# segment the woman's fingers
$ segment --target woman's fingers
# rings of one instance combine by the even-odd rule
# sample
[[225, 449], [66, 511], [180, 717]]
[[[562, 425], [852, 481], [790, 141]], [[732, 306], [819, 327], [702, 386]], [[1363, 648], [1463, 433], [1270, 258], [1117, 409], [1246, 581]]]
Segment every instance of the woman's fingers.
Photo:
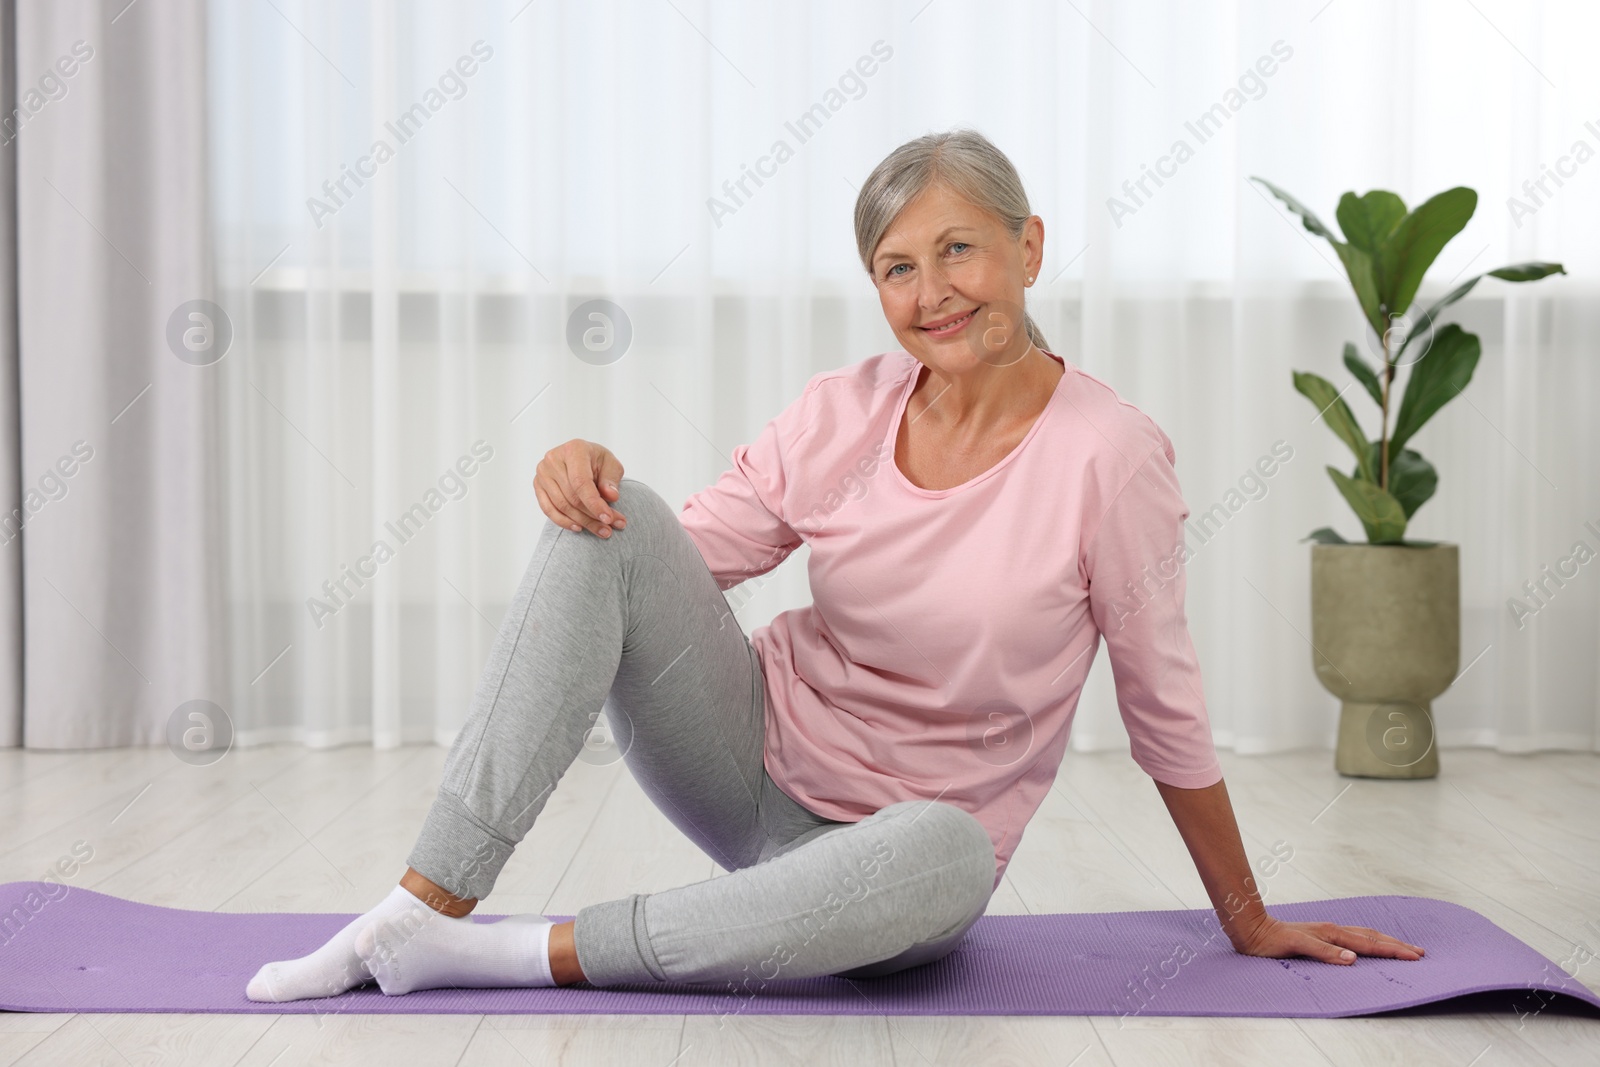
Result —
[[[621, 479], [621, 466], [605, 448], [590, 442], [574, 439], [548, 452], [538, 466], [534, 485], [541, 509], [551, 520], [564, 528], [578, 532], [586, 529], [602, 538], [610, 538], [613, 527], [622, 528], [626, 519], [607, 503], [596, 481], [614, 470], [614, 479]], [[617, 492], [613, 479], [608, 486], [614, 496]]]
[[574, 450], [568, 450], [563, 455], [564, 466], [561, 489], [569, 504], [583, 511], [588, 519], [608, 525], [611, 517], [610, 510], [597, 493], [593, 477], [591, 462], [587, 454], [581, 454]]
[[1425, 954], [1425, 950], [1420, 946], [1409, 943], [1371, 928], [1352, 926], [1347, 926], [1342, 929], [1367, 935], [1382, 943], [1391, 944], [1404, 947], [1421, 954]]
[[557, 498], [555, 484], [542, 482], [535, 480], [534, 487], [542, 509], [549, 519], [564, 528], [577, 532], [582, 531], [584, 518], [581, 514], [570, 512], [565, 506], [565, 498]]
[[1420, 959], [1423, 953], [1422, 949], [1370, 928], [1338, 926], [1332, 938], [1334, 943], [1363, 955], [1403, 959]]
[[1418, 945], [1412, 944], [1385, 934], [1373, 929], [1357, 927], [1355, 928], [1380, 939], [1392, 942], [1406, 947], [1414, 951], [1420, 955], [1425, 955], [1425, 949]]
[[1330, 922], [1286, 922], [1272, 920], [1258, 928], [1245, 938], [1245, 943], [1235, 942], [1237, 950], [1247, 954], [1278, 958], [1301, 956], [1332, 964], [1349, 965], [1361, 955], [1409, 960], [1419, 960], [1424, 953], [1422, 949], [1370, 928], [1338, 925]]
[[598, 446], [591, 446], [591, 450], [584, 454], [569, 454], [567, 468], [567, 483], [564, 487], [569, 502], [577, 505], [609, 531], [609, 527], [621, 521], [620, 513], [615, 511], [600, 494], [598, 486], [598, 459], [606, 451]]
[[[619, 485], [623, 475], [623, 467], [613, 454], [602, 448], [597, 466], [596, 476], [602, 492], [607, 500], [615, 500], [620, 494]], [[619, 528], [625, 527], [627, 519], [619, 514], [618, 520], [613, 524]]]
[[585, 507], [575, 499], [576, 494], [570, 485], [557, 484], [552, 491], [552, 497], [566, 513], [575, 517], [581, 527], [602, 538], [608, 538], [612, 532], [609, 526], [596, 517]]
[[1297, 931], [1298, 943], [1293, 947], [1298, 954], [1327, 963], [1343, 965], [1351, 964], [1356, 957], [1355, 952], [1343, 947], [1334, 940], [1338, 936], [1331, 933], [1324, 934], [1302, 929]]

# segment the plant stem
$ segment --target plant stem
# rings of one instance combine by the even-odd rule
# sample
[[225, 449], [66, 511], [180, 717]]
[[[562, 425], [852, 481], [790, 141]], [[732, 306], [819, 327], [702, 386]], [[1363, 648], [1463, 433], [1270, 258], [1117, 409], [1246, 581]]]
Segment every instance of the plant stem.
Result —
[[1389, 332], [1385, 331], [1381, 339], [1383, 348], [1384, 364], [1380, 442], [1380, 487], [1387, 492], [1388, 472], [1388, 424], [1390, 393], [1395, 369], [1390, 357], [1390, 345]]

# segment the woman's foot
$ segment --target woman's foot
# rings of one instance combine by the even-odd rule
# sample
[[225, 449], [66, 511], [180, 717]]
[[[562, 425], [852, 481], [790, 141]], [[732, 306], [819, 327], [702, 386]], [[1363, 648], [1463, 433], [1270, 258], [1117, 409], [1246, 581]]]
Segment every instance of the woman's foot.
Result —
[[425, 989], [453, 987], [478, 988], [555, 986], [551, 972], [549, 952], [550, 932], [554, 924], [538, 915], [513, 916], [493, 923], [476, 923], [467, 917], [453, 918], [427, 909], [426, 914], [404, 913], [364, 925], [355, 938], [355, 951], [386, 995], [397, 995]]
[[251, 1001], [278, 1002], [335, 996], [371, 980], [372, 976], [356, 950], [357, 934], [373, 923], [417, 913], [437, 915], [412, 893], [397, 885], [383, 901], [345, 926], [325, 944], [309, 955], [296, 959], [269, 963], [263, 966], [247, 985], [246, 994]]

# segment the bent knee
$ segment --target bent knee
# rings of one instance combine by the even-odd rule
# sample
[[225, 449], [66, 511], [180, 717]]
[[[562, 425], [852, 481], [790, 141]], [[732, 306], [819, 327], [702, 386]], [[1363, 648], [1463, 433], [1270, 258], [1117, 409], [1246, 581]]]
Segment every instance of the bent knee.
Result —
[[630, 527], [634, 521], [634, 512], [638, 512], [642, 518], [645, 514], [662, 515], [676, 519], [675, 513], [667, 501], [646, 482], [624, 476], [618, 483], [619, 496], [616, 505], [618, 509], [628, 516]]
[[672, 506], [646, 482], [624, 476], [618, 483], [618, 498], [614, 503], [616, 510], [626, 518], [626, 526], [616, 533], [632, 533], [635, 540], [652, 533], [681, 530], [681, 524]]
[[993, 843], [982, 823], [962, 808], [936, 801], [908, 801], [890, 805], [880, 811], [895, 829], [892, 841], [896, 847], [903, 847], [915, 854], [917, 860], [939, 870], [939, 876], [956, 902], [965, 910], [980, 908], [987, 902], [994, 888], [996, 858]]

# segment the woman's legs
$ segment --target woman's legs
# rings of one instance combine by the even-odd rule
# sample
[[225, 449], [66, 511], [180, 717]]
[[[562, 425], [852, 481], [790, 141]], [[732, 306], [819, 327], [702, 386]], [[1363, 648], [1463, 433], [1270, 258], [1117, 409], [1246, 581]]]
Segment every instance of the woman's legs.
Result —
[[[485, 896], [513, 840], [520, 839], [582, 744], [582, 734], [602, 702], [632, 774], [667, 817], [732, 875], [648, 896], [637, 895], [582, 910], [572, 932], [578, 961], [591, 984], [750, 978], [781, 944], [794, 955], [781, 970], [796, 977], [856, 968], [881, 974], [947, 953], [985, 907], [994, 882], [994, 846], [976, 819], [951, 805], [916, 802], [892, 806], [855, 824], [831, 822], [808, 811], [775, 787], [764, 768], [764, 688], [759, 661], [671, 507], [645, 485], [624, 478], [617, 510], [629, 516], [628, 527], [608, 541], [564, 531], [547, 532], [562, 565], [559, 571], [537, 553], [480, 685], [476, 713], [452, 753], [440, 797], [409, 860], [413, 868], [454, 895]], [[545, 643], [537, 656], [507, 639], [511, 617], [528, 613]], [[573, 643], [571, 621], [586, 613], [595, 617], [578, 630], [587, 644]], [[546, 724], [567, 708], [566, 734]], [[558, 690], [577, 694], [562, 704], [548, 700]], [[495, 812], [524, 812], [522, 819], [496, 819]], [[598, 667], [583, 661], [604, 648]]]
[[970, 814], [952, 805], [930, 801], [909, 801], [891, 805], [856, 823], [824, 826], [765, 861], [721, 877], [646, 896], [637, 895], [583, 909], [576, 918], [575, 941], [586, 979], [597, 987], [652, 982], [731, 982], [734, 988], [751, 996], [769, 980], [841, 973], [862, 978], [932, 961], [950, 951], [985, 909], [994, 885], [994, 848], [985, 830]]
[[[309, 957], [265, 965], [248, 990], [252, 999], [285, 1000], [336, 994], [367, 980], [371, 967], [355, 949], [356, 935], [382, 917], [409, 942], [431, 913], [395, 910], [422, 899], [445, 921], [426, 923], [428, 944], [456, 928], [447, 917], [463, 915], [490, 890], [515, 845], [523, 838], [595, 725], [603, 707], [634, 774], [673, 821], [713, 857], [729, 868], [756, 861], [764, 841], [757, 815], [762, 766], [764, 697], [758, 660], [707, 568], [670, 506], [641, 481], [622, 479], [617, 507], [629, 523], [607, 540], [547, 523], [479, 678], [469, 716], [447, 758], [440, 789], [409, 858], [403, 888]], [[826, 822], [783, 797], [811, 826]]]
[[764, 700], [759, 661], [699, 554], [668, 504], [644, 483], [624, 478], [616, 506], [629, 523], [607, 540], [548, 524], [504, 621], [476, 691], [471, 715], [452, 747], [437, 796], [407, 862], [417, 873], [459, 898], [486, 897], [511, 851], [530, 829], [562, 775], [576, 758], [603, 708], [631, 772], [671, 820], [728, 870], [756, 862], [765, 838], [757, 815], [763, 768]]
[[[949, 949], [986, 903], [993, 879], [993, 849], [975, 819], [946, 804], [895, 805], [857, 824], [833, 823], [808, 811], [773, 786], [763, 767], [764, 697], [759, 661], [676, 515], [647, 485], [624, 478], [617, 507], [630, 522], [608, 540], [547, 526], [505, 619], [476, 691], [471, 715], [452, 748], [438, 795], [408, 861], [416, 875], [465, 906], [488, 893], [511, 851], [528, 831], [604, 706], [632, 772], [668, 817], [733, 876], [586, 909], [573, 932], [577, 956], [591, 982], [686, 980], [747, 975], [764, 968], [779, 943], [790, 956], [780, 967], [788, 975], [922, 962]], [[311, 995], [329, 995], [360, 982], [368, 969], [411, 976], [384, 986], [422, 988], [416, 977], [449, 972], [452, 984], [464, 984], [461, 957], [440, 973], [429, 956], [460, 927], [444, 916], [419, 938], [409, 918], [388, 917], [392, 924], [365, 937], [366, 958], [345, 962], [338, 981]]]

